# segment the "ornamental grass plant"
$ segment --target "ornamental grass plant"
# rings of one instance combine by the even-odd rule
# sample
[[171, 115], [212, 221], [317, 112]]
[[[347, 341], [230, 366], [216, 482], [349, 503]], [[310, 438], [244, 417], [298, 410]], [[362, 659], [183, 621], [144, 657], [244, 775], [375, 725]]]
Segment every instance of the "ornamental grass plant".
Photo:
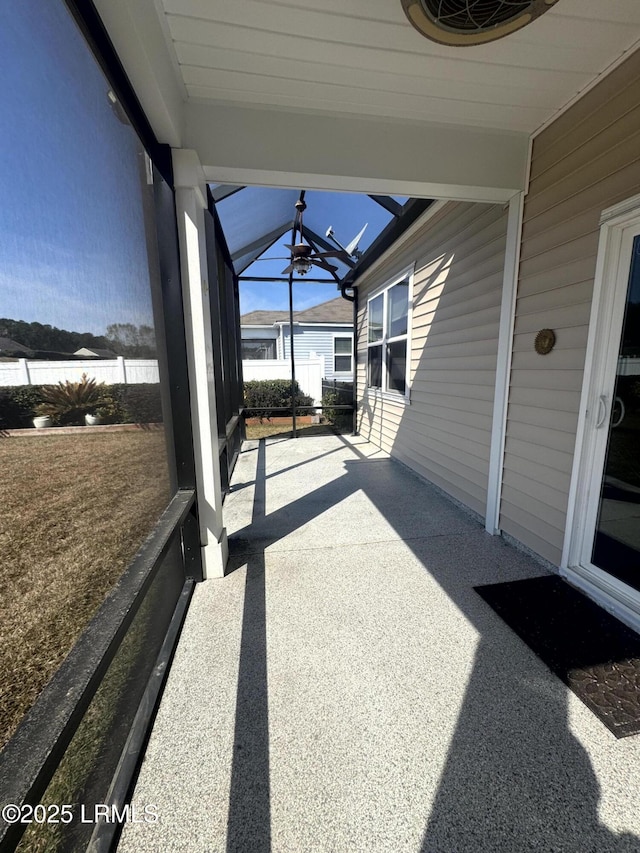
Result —
[[40, 394], [42, 402], [37, 405], [35, 409], [36, 415], [51, 417], [55, 425], [83, 425], [85, 414], [94, 414], [105, 396], [104, 383], [98, 384], [94, 378], [90, 379], [84, 372], [80, 382], [60, 381], [55, 385], [42, 387]]

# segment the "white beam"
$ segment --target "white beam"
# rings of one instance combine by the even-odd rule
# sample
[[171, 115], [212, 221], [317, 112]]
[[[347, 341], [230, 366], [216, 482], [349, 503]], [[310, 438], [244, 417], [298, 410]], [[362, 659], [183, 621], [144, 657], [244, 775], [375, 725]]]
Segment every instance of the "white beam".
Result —
[[436, 124], [253, 108], [230, 105], [190, 102], [186, 107], [186, 144], [197, 151], [208, 180], [220, 182], [367, 192], [378, 194], [417, 196], [472, 201], [505, 202], [524, 187], [528, 146], [527, 134]]
[[205, 233], [206, 188], [201, 166], [194, 151], [174, 150], [173, 156], [176, 196], [176, 202], [187, 347], [196, 472], [199, 523], [205, 577], [223, 577], [228, 553], [226, 531], [223, 525], [221, 480], [218, 444], [212, 335]]

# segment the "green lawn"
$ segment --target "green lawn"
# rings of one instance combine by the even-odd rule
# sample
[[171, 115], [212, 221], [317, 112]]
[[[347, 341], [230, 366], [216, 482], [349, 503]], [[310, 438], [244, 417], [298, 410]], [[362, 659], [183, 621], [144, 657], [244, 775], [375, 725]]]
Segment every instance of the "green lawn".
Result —
[[[265, 437], [278, 436], [286, 437], [291, 435], [292, 429], [291, 424], [273, 423], [266, 420], [261, 424], [246, 424], [246, 439], [257, 439]], [[335, 430], [331, 425], [302, 423], [297, 425], [297, 432], [302, 436], [309, 436], [334, 434]]]
[[3, 591], [0, 601], [0, 746], [4, 744], [73, 645], [86, 624], [145, 539], [168, 502], [169, 488], [163, 430], [90, 434], [9, 438], [0, 439], [2, 474], [0, 485], [0, 580]]

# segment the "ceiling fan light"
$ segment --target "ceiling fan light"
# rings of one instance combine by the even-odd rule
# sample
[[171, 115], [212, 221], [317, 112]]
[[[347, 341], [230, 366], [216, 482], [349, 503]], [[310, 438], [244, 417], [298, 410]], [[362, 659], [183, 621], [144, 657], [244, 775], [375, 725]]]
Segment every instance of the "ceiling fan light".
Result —
[[305, 274], [311, 269], [312, 265], [311, 261], [305, 257], [298, 257], [293, 259], [293, 264], [294, 270], [301, 275]]

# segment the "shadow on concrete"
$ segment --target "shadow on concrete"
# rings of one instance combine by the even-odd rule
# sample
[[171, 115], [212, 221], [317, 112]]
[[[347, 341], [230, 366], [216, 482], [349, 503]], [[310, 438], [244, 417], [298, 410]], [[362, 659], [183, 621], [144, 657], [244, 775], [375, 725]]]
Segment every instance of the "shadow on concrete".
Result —
[[[300, 462], [274, 472], [265, 476], [265, 480], [268, 480], [274, 477], [280, 476], [291, 471], [309, 464], [307, 459], [302, 462]], [[256, 484], [256, 479], [243, 482], [234, 482], [231, 486], [229, 491], [234, 493]], [[340, 451], [340, 447], [327, 452], [315, 457], [315, 460], [332, 455]], [[260, 453], [260, 444], [257, 449]], [[263, 438], [260, 442], [264, 442]]]
[[[480, 643], [435, 800], [429, 814], [420, 853], [488, 851], [557, 851], [561, 853], [601, 853], [619, 851], [630, 853], [640, 850], [640, 840], [636, 835], [612, 833], [598, 818], [600, 787], [586, 752], [567, 726], [567, 691], [562, 688], [548, 690], [549, 675], [537, 678], [528, 671], [500, 672], [501, 663], [495, 639], [485, 636]], [[614, 774], [617, 768], [613, 764], [608, 771]]]
[[[247, 568], [237, 705], [236, 732], [229, 814], [227, 851], [269, 851], [271, 846], [265, 586], [265, 549], [355, 492], [361, 490], [480, 634], [475, 661], [434, 802], [425, 806], [425, 828], [420, 853], [522, 853], [529, 850], [565, 853], [638, 852], [640, 839], [632, 834], [614, 834], [598, 820], [600, 787], [586, 751], [567, 726], [567, 688], [552, 679], [522, 647], [514, 662], [504, 654], [512, 640], [509, 630], [471, 587], [497, 580], [490, 556], [502, 548], [522, 560], [509, 546], [477, 528], [458, 537], [459, 552], [453, 555], [443, 534], [416, 525], [416, 510], [439, 503], [458, 512], [425, 483], [395, 461], [356, 459], [345, 462], [343, 475], [266, 516], [265, 442], [260, 442], [252, 523], [230, 538], [230, 550]], [[475, 560], [474, 547], [483, 559]]]
[[[239, 853], [250, 850], [256, 853], [268, 853], [271, 849], [269, 750], [265, 585], [265, 561], [263, 552], [251, 554], [247, 563], [236, 706], [234, 744], [230, 789], [227, 834], [227, 853]], [[265, 439], [259, 441], [252, 520], [256, 524], [265, 517], [266, 485], [266, 456]]]

